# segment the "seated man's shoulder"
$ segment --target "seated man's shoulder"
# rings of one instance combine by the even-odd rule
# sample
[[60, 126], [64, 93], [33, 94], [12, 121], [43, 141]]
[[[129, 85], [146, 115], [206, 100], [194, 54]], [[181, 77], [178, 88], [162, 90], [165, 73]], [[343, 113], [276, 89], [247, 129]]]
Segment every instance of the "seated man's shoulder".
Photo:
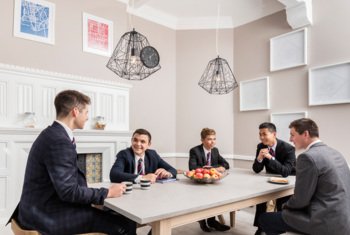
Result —
[[287, 149], [294, 149], [294, 146], [293, 146], [289, 143], [283, 140], [278, 139], [278, 141], [280, 145], [281, 146], [282, 146]]

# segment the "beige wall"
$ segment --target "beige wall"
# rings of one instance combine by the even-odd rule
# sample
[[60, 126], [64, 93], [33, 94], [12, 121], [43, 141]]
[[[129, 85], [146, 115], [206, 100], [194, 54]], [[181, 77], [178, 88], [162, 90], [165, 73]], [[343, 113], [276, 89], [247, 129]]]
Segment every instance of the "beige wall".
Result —
[[309, 117], [315, 120], [319, 125], [321, 138], [324, 142], [340, 151], [350, 163], [350, 147], [348, 134], [350, 130], [350, 105], [346, 104], [315, 106], [308, 106], [308, 69], [329, 64], [338, 63], [350, 60], [350, 33], [348, 25], [350, 18], [348, 11], [350, 7], [350, 2], [343, 0], [328, 1], [324, 0], [313, 1], [313, 16], [314, 24], [308, 28], [308, 61], [308, 65], [269, 73], [269, 38], [292, 31], [286, 21], [285, 11], [283, 11], [235, 29], [234, 53], [237, 76], [240, 81], [266, 76], [270, 76], [270, 90], [271, 110], [239, 112], [239, 92], [234, 94], [235, 106], [234, 112], [235, 114], [234, 129], [235, 141], [234, 145], [235, 155], [254, 155], [258, 141], [258, 126], [261, 122], [268, 121], [270, 113], [279, 112], [307, 111]]
[[1, 40], [0, 51], [0, 63], [11, 64], [27, 67], [77, 75], [92, 77], [99, 79], [115, 80], [121, 83], [128, 83], [133, 85], [130, 96], [130, 130], [141, 127], [149, 129], [153, 135], [154, 148], [161, 152], [175, 152], [175, 122], [176, 118], [175, 95], [176, 88], [175, 51], [175, 31], [134, 17], [133, 24], [136, 30], [146, 36], [151, 44], [157, 48], [160, 54], [162, 69], [157, 72], [142, 82], [136, 81], [132, 82], [122, 79], [105, 67], [109, 57], [82, 52], [82, 11], [111, 20], [114, 24], [114, 48], [124, 32], [131, 30], [124, 4], [119, 3], [114, 0], [97, 1], [93, 0], [79, 0], [69, 1], [49, 0], [56, 4], [55, 37], [55, 44], [51, 45], [13, 37], [13, 14], [14, 0], [2, 0], [0, 4], [0, 36]]
[[[200, 140], [200, 133], [203, 127], [207, 127], [215, 129], [217, 133], [217, 146], [222, 154], [233, 154], [233, 92], [223, 95], [211, 95], [197, 85], [209, 61], [217, 57], [215, 46], [215, 30], [185, 30], [183, 31], [177, 31], [176, 36], [176, 67], [177, 75], [176, 110], [177, 116], [176, 126], [177, 152], [184, 153], [188, 153], [190, 148], [201, 143]], [[226, 59], [233, 70], [233, 30], [219, 30], [219, 53], [221, 57]]]
[[309, 64], [305, 66], [273, 72], [269, 72], [269, 38], [292, 31], [286, 21], [284, 12], [280, 12], [232, 30], [219, 30], [219, 47], [221, 57], [226, 58], [239, 81], [270, 75], [271, 101], [271, 110], [261, 111], [239, 112], [239, 89], [227, 95], [210, 95], [201, 88], [197, 84], [208, 62], [216, 57], [215, 46], [215, 30], [191, 30], [175, 31], [153, 23], [134, 17], [134, 25], [137, 31], [147, 36], [151, 44], [157, 48], [160, 54], [162, 69], [142, 82], [131, 82], [119, 78], [105, 67], [108, 57], [82, 52], [82, 11], [114, 21], [114, 47], [124, 32], [131, 30], [125, 10], [125, 5], [113, 0], [96, 1], [90, 0], [61, 1], [50, 0], [56, 4], [56, 29], [55, 46], [14, 37], [13, 32], [13, 0], [2, 0], [0, 4], [0, 37], [1, 41], [0, 52], [0, 63], [13, 64], [21, 66], [117, 81], [132, 84], [130, 100], [130, 129], [141, 127], [149, 129], [153, 135], [153, 148], [163, 153], [187, 153], [190, 147], [200, 143], [199, 132], [204, 127], [211, 127], [217, 130], [217, 144], [222, 154], [253, 155], [258, 142], [257, 127], [261, 122], [268, 121], [270, 112], [308, 111], [309, 116], [319, 123], [323, 140], [343, 153], [350, 162], [350, 157], [347, 133], [350, 129], [350, 112], [348, 104], [309, 107], [307, 101], [307, 68], [350, 60], [350, 32], [347, 24], [350, 20], [348, 12], [350, 2], [345, 0], [328, 1], [324, 0], [313, 1], [314, 26], [309, 27]]

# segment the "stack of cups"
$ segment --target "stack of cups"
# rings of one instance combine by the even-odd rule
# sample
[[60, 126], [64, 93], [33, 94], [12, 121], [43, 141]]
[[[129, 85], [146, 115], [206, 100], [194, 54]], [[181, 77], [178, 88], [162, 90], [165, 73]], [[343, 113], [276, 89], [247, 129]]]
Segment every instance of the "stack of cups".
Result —
[[150, 180], [141, 179], [140, 182], [141, 188], [142, 190], [146, 190], [150, 189], [151, 184]]
[[128, 194], [132, 193], [133, 186], [133, 182], [121, 182], [126, 185], [126, 192], [125, 190], [124, 194]]

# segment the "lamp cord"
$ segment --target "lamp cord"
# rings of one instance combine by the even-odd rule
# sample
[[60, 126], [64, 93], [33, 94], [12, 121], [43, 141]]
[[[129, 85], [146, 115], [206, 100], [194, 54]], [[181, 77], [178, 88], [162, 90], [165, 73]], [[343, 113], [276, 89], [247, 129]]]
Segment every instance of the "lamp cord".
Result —
[[217, 9], [217, 14], [216, 29], [216, 53], [219, 57], [219, 48], [218, 44], [219, 38], [219, 22], [220, 14], [220, 10], [221, 6], [219, 1]]
[[129, 4], [128, 4], [130, 8], [128, 15], [130, 25], [132, 29], [134, 28], [133, 23], [133, 17], [131, 11], [135, 10], [134, 9], [134, 0], [131, 0], [131, 7], [130, 5], [130, 0], [128, 2]]

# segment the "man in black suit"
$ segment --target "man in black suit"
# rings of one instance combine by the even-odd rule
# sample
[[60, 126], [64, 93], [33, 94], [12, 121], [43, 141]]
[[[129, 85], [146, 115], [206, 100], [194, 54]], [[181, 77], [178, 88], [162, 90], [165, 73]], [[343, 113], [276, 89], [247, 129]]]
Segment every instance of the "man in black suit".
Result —
[[105, 198], [121, 196], [125, 190], [125, 185], [121, 184], [112, 184], [109, 189], [103, 188], [98, 189], [88, 188], [84, 173], [77, 167], [77, 155], [73, 133], [73, 129], [83, 129], [85, 123], [88, 119], [88, 113], [90, 101], [89, 97], [79, 92], [72, 90], [67, 90], [59, 93], [56, 97], [54, 102], [56, 110], [57, 118], [52, 125], [42, 131], [33, 144], [28, 157], [22, 193], [18, 209], [14, 214], [19, 223], [23, 228], [31, 230], [37, 230], [42, 234], [58, 235], [67, 234], [76, 234], [96, 232], [111, 234], [136, 234], [136, 224], [122, 216], [109, 213], [92, 207], [91, 204], [102, 205]]
[[139, 183], [141, 179], [146, 179], [151, 181], [151, 183], [155, 183], [157, 179], [168, 178], [176, 178], [177, 171], [160, 157], [155, 150], [149, 149], [151, 142], [151, 134], [147, 130], [143, 129], [138, 129], [133, 133], [131, 143], [132, 141], [131, 147], [128, 148], [119, 152], [116, 157], [116, 160], [110, 171], [110, 178], [111, 182], [117, 182], [130, 181], [135, 183]]
[[[190, 149], [189, 156], [190, 154], [189, 163], [189, 169], [191, 170], [204, 167], [202, 166], [208, 166], [215, 167], [219, 172], [223, 172], [227, 169], [229, 169], [229, 165], [227, 161], [219, 154], [219, 150], [215, 147], [216, 141], [216, 134], [215, 130], [207, 128], [203, 128], [201, 132], [201, 140], [202, 144], [197, 146]], [[206, 220], [199, 221], [200, 226], [203, 231], [207, 232], [211, 232], [211, 228], [220, 231], [226, 231], [230, 229], [230, 227], [219, 222], [215, 220], [215, 217], [211, 217]]]
[[[283, 141], [276, 138], [276, 126], [272, 123], [265, 122], [259, 125], [259, 135], [261, 142], [257, 147], [256, 158], [254, 162], [252, 167], [254, 172], [258, 173], [262, 171], [265, 166], [265, 168], [267, 173], [274, 174], [279, 174], [285, 178], [291, 174], [295, 174], [295, 161], [296, 163], [295, 149], [293, 146]], [[266, 212], [266, 203], [261, 203], [256, 206], [256, 212], [254, 222], [254, 226], [257, 226], [258, 228], [255, 234], [261, 234], [261, 229], [258, 225], [258, 219], [261, 214]], [[284, 203], [288, 200], [290, 196], [276, 199], [276, 205], [277, 211], [281, 211], [283, 202]]]

